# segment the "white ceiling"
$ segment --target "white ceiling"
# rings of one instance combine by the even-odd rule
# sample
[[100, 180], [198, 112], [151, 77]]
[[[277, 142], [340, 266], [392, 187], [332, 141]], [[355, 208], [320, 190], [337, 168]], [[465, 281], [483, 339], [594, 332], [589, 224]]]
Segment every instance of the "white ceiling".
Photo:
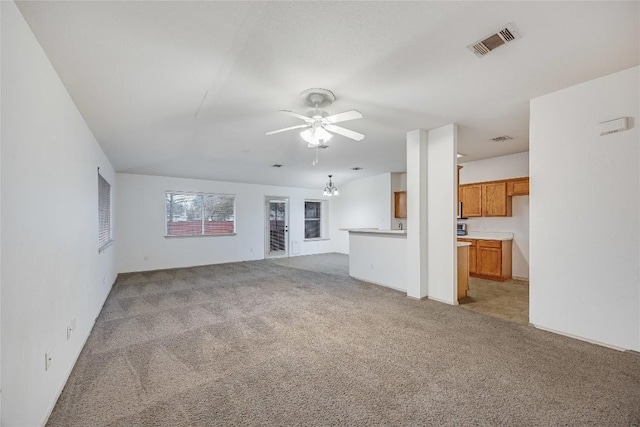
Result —
[[[459, 152], [468, 155], [460, 161], [481, 159], [528, 150], [529, 99], [639, 64], [640, 49], [640, 2], [158, 2], [21, 2], [17, 4], [117, 172], [121, 172], [321, 188], [331, 172], [337, 184], [379, 173], [406, 170], [405, 132], [418, 128], [430, 129], [456, 121], [459, 125]], [[305, 114], [309, 109], [300, 103], [299, 92], [315, 86], [332, 90], [338, 98], [327, 110], [331, 114], [355, 108], [364, 114], [364, 119], [343, 123], [345, 127], [367, 135], [361, 143], [335, 135], [328, 149], [320, 151], [320, 165], [312, 166], [314, 154], [295, 131], [269, 136], [265, 132], [302, 123], [276, 110], [289, 109]], [[523, 37], [479, 59], [465, 47], [512, 22]], [[507, 134], [514, 140], [496, 144], [488, 139]], [[365, 168], [357, 172], [351, 170], [355, 165]], [[279, 169], [270, 167], [276, 163], [285, 165]]]

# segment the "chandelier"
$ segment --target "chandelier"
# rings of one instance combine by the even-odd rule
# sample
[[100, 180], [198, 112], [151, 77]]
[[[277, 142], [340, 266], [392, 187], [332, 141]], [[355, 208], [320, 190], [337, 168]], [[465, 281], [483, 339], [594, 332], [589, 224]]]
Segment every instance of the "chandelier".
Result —
[[323, 195], [326, 196], [334, 196], [332, 195], [338, 196], [339, 194], [338, 190], [332, 182], [331, 177], [332, 179], [332, 175], [328, 175], [329, 179], [329, 181], [326, 185], [324, 189]]

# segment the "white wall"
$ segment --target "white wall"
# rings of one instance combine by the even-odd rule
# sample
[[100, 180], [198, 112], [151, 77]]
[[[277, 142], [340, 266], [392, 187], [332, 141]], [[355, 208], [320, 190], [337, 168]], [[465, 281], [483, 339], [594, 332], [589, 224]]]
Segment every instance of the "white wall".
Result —
[[349, 239], [348, 232], [338, 230], [342, 228], [368, 228], [391, 229], [392, 207], [391, 174], [386, 173], [352, 181], [339, 187], [340, 195], [332, 199], [331, 214], [331, 237], [334, 242], [332, 251], [349, 254]]
[[[539, 327], [625, 349], [640, 350], [640, 204], [639, 93], [640, 67], [630, 69], [531, 100], [530, 149], [531, 203], [531, 261], [530, 322]], [[619, 117], [632, 117], [632, 130], [599, 137], [599, 123]]]
[[[99, 255], [97, 239], [98, 221], [97, 166], [109, 182], [114, 183], [115, 173], [14, 3], [1, 1], [2, 62], [1, 81], [2, 124], [1, 193], [2, 215], [1, 221], [2, 341], [2, 426], [37, 426], [44, 423], [67, 378], [116, 276], [114, 260], [115, 244]], [[68, 341], [66, 335], [66, 326], [76, 316], [76, 330]], [[45, 371], [44, 354], [51, 350], [53, 357], [51, 369]]]
[[[118, 253], [118, 272], [142, 271], [241, 261], [263, 259], [265, 254], [265, 196], [289, 197], [289, 239], [300, 243], [300, 255], [331, 252], [331, 240], [318, 240], [304, 241], [304, 199], [323, 200], [322, 189], [306, 189], [190, 179], [124, 174], [117, 174], [119, 208], [117, 212], [118, 228], [117, 239], [120, 245]], [[179, 191], [236, 194], [236, 236], [165, 237], [165, 191]]]
[[407, 291], [406, 240], [406, 235], [394, 234], [377, 234], [355, 233], [351, 232], [350, 237], [349, 274], [358, 279], [405, 292]]
[[[529, 196], [514, 196], [512, 200], [512, 217], [490, 217], [470, 218], [466, 221], [469, 231], [510, 232], [514, 233], [513, 248], [513, 276], [520, 278], [529, 278]], [[529, 176], [529, 152], [520, 153], [460, 164], [464, 167], [460, 170], [460, 183], [464, 184]]]

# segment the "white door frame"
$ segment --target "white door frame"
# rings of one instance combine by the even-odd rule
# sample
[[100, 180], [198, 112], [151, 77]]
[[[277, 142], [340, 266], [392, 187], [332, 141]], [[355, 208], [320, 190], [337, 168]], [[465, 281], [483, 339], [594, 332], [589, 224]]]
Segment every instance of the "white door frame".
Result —
[[[265, 258], [276, 258], [289, 257], [289, 197], [273, 196], [265, 196], [265, 218], [264, 222], [265, 226]], [[271, 253], [270, 248], [270, 202], [280, 202], [285, 203], [285, 231], [284, 233], [285, 247], [283, 252]]]

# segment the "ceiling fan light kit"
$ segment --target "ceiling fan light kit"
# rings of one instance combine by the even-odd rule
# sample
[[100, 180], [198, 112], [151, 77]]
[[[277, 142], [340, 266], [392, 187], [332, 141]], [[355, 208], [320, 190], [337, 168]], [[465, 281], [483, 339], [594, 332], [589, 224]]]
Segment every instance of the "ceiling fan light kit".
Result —
[[314, 108], [310, 115], [306, 116], [289, 110], [280, 110], [280, 111], [305, 121], [305, 124], [290, 127], [268, 132], [264, 135], [271, 135], [291, 130], [300, 129], [304, 129], [300, 133], [303, 140], [307, 142], [309, 147], [312, 148], [323, 145], [332, 138], [333, 133], [358, 141], [364, 140], [364, 135], [354, 131], [335, 125], [335, 123], [363, 118], [363, 116], [357, 109], [331, 115], [319, 109], [330, 105], [335, 101], [336, 97], [330, 90], [319, 88], [312, 88], [304, 91], [300, 94], [301, 99], [304, 104]]
[[[336, 134], [358, 141], [364, 140], [364, 135], [335, 124], [341, 122], [363, 118], [363, 116], [357, 109], [331, 115], [320, 109], [329, 106], [334, 102], [336, 98], [334, 93], [328, 89], [316, 88], [311, 88], [300, 93], [301, 100], [305, 105], [315, 108], [308, 115], [304, 115], [288, 110], [279, 110], [282, 112], [302, 120], [306, 123], [304, 124], [288, 127], [265, 133], [267, 136], [291, 130], [303, 129], [300, 133], [301, 138], [306, 142], [308, 147], [316, 149], [315, 159], [312, 163], [313, 167], [318, 164], [318, 149], [329, 147], [325, 144]], [[338, 191], [331, 179], [333, 175], [329, 175], [329, 181], [325, 187], [324, 192], [324, 196], [330, 196], [339, 195]]]

